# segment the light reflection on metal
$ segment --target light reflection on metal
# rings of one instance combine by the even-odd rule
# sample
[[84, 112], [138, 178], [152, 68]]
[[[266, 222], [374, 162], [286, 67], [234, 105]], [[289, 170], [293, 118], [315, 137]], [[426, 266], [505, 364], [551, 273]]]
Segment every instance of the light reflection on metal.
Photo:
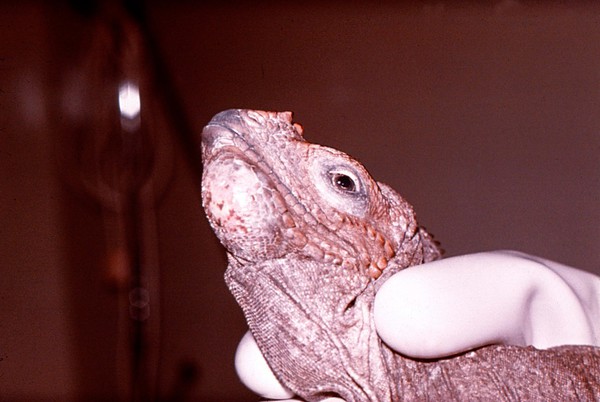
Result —
[[[126, 132], [133, 133], [139, 130], [141, 126], [141, 120], [140, 116], [141, 112], [141, 100], [139, 87], [129, 79], [119, 85], [118, 92], [118, 104], [121, 117], [121, 128]], [[144, 135], [140, 132], [137, 132], [137, 135]]]
[[119, 90], [118, 99], [121, 116], [130, 119], [134, 119], [139, 116], [141, 108], [140, 94], [138, 86], [133, 83], [129, 81], [127, 81], [120, 85]]

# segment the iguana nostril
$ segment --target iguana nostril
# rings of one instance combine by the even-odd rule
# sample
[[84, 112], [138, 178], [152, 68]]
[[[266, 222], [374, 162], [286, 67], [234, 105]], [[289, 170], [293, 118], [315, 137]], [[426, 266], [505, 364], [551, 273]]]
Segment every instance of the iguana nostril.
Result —
[[219, 144], [224, 144], [227, 142], [233, 144], [231, 137], [233, 133], [228, 133], [229, 130], [223, 127], [215, 125], [211, 125], [204, 128], [202, 132], [202, 146], [205, 151], [210, 151], [214, 149], [219, 147]]

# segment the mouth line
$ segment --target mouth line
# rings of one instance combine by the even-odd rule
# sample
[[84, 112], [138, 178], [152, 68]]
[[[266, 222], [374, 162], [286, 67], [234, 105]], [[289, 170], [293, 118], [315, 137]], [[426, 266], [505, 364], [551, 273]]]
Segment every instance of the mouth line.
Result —
[[206, 125], [202, 132], [201, 141], [204, 159], [207, 161], [216, 158], [224, 153], [229, 153], [243, 157], [254, 163], [259, 163], [261, 159], [252, 146], [241, 133], [226, 125], [217, 123]]
[[232, 129], [218, 124], [209, 126], [218, 128], [217, 133], [213, 133], [214, 136], [207, 145], [203, 140], [205, 163], [204, 164], [208, 166], [214, 163], [231, 164], [235, 165], [239, 161], [249, 165], [252, 169], [269, 178], [280, 192], [285, 188], [277, 176], [273, 177], [273, 171], [260, 153], [256, 152], [253, 146], [244, 139], [239, 133]]

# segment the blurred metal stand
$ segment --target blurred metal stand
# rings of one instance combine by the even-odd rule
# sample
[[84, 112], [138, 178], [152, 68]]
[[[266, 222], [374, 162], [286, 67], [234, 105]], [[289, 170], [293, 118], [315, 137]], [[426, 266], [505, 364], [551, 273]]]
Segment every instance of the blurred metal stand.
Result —
[[106, 249], [105, 277], [107, 285], [119, 298], [119, 315], [117, 347], [117, 380], [120, 400], [151, 401], [159, 399], [160, 321], [160, 278], [158, 248], [157, 208], [172, 178], [173, 164], [173, 121], [161, 92], [153, 55], [148, 49], [139, 3], [123, 1], [79, 1], [70, 3], [90, 19], [91, 39], [74, 79], [65, 90], [66, 96], [64, 108], [73, 128], [60, 161], [61, 173], [73, 187], [80, 189], [99, 204], [103, 218]]

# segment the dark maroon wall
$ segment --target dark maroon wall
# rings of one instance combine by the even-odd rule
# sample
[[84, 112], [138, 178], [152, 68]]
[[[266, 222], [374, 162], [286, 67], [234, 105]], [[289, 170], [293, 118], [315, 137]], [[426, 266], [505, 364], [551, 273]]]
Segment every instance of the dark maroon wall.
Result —
[[[148, 4], [149, 22], [186, 119], [195, 133], [219, 110], [235, 107], [293, 111], [308, 140], [340, 148], [361, 160], [378, 180], [391, 184], [414, 204], [421, 222], [439, 239], [449, 255], [504, 248], [518, 249], [600, 273], [600, 134], [600, 7], [588, 2], [559, 5], [506, 1], [481, 6], [473, 2], [402, 5], [367, 2], [318, 2], [303, 5], [258, 3], [254, 4], [152, 1]], [[96, 204], [64, 183], [64, 168], [56, 168], [56, 158], [67, 129], [59, 101], [72, 78], [73, 65], [85, 51], [71, 31], [86, 32], [86, 25], [65, 7], [53, 9], [35, 2], [0, 4], [0, 207], [0, 271], [0, 400], [116, 397], [120, 384], [120, 303], [103, 279], [109, 231], [104, 230], [107, 216]], [[189, 394], [198, 400], [247, 400], [251, 397], [238, 382], [232, 366], [234, 347], [246, 328], [241, 314], [223, 283], [224, 253], [212, 235], [201, 210], [198, 175], [185, 147], [170, 130], [162, 132], [173, 150], [172, 174], [165, 192], [155, 209], [154, 258], [161, 270], [155, 285], [160, 288], [159, 384], [162, 396], [174, 396], [182, 368], [198, 370]]]

